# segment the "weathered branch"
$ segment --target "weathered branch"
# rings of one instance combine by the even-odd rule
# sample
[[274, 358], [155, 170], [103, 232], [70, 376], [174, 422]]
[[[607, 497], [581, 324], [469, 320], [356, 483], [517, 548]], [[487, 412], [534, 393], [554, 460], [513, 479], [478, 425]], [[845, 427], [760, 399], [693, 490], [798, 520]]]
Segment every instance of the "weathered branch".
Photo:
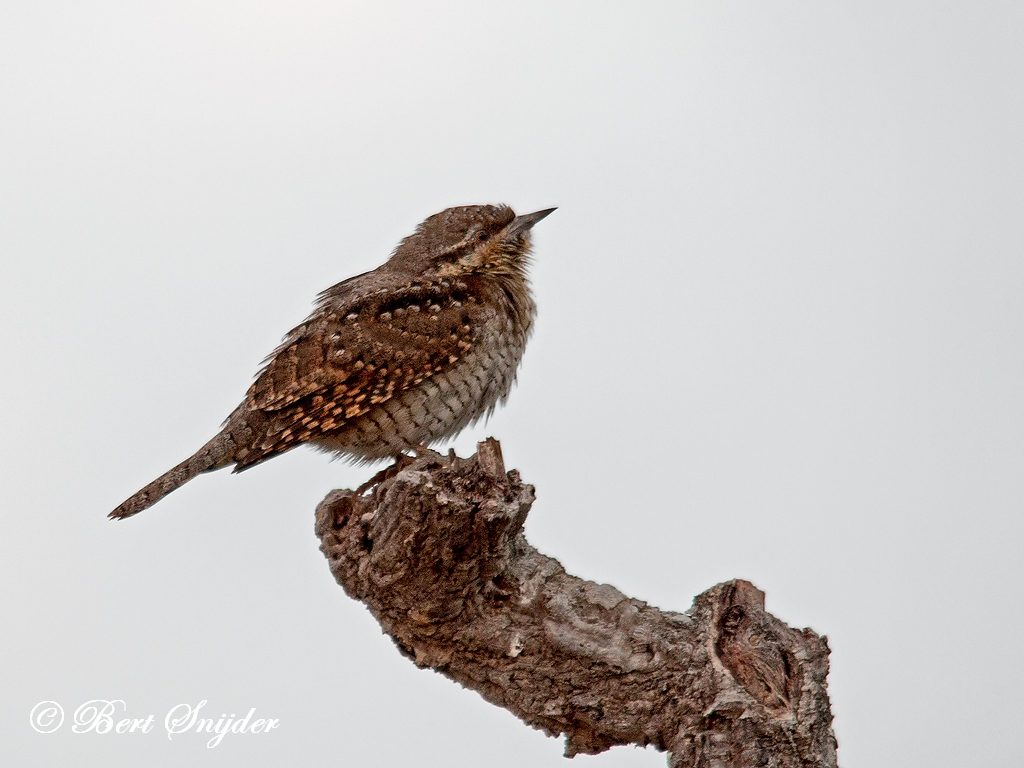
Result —
[[764, 611], [764, 595], [746, 580], [722, 583], [699, 595], [688, 613], [663, 612], [608, 586], [569, 576], [557, 561], [536, 551], [521, 532], [534, 497], [534, 488], [521, 482], [517, 471], [505, 472], [498, 444], [489, 439], [470, 460], [429, 454], [398, 470], [365, 495], [334, 490], [318, 507], [316, 530], [334, 576], [349, 595], [365, 603], [402, 652], [422, 667], [432, 667], [551, 735], [566, 735], [566, 754], [597, 753], [617, 744], [651, 745], [671, 752], [671, 766], [836, 766], [836, 748], [826, 687], [829, 653], [826, 640], [811, 631], [792, 629]]

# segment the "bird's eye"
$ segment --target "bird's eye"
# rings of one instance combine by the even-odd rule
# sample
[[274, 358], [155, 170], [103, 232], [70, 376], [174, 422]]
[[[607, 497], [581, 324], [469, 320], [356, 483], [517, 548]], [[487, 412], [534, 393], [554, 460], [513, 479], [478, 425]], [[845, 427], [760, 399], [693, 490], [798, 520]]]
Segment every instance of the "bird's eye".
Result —
[[487, 241], [489, 237], [489, 233], [486, 231], [482, 231], [477, 234], [477, 239], [479, 242], [483, 242]]

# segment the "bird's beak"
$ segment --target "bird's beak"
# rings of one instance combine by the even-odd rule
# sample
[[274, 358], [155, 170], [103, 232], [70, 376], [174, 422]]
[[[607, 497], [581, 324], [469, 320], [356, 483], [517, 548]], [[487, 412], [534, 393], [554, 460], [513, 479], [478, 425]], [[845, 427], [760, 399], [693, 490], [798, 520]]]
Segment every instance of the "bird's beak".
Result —
[[534, 225], [552, 213], [557, 208], [550, 208], [518, 216], [511, 222], [507, 231], [507, 236], [515, 235], [529, 231]]

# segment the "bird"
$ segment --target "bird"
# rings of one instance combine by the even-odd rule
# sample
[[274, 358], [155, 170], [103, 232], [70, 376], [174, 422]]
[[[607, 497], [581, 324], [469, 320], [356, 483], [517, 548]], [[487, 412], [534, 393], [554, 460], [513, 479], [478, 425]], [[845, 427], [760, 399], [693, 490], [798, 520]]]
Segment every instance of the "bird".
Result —
[[219, 432], [195, 453], [142, 488], [109, 513], [110, 519], [124, 519], [143, 511], [200, 474], [231, 466], [236, 474], [304, 444], [359, 463], [423, 453], [431, 444], [451, 437], [494, 411], [509, 395], [537, 314], [528, 274], [532, 251], [531, 229], [556, 208], [518, 215], [507, 205], [470, 205], [449, 208], [430, 216], [400, 242], [382, 266], [336, 284], [319, 293], [309, 317], [286, 334], [281, 344], [267, 357], [238, 407], [226, 418]]

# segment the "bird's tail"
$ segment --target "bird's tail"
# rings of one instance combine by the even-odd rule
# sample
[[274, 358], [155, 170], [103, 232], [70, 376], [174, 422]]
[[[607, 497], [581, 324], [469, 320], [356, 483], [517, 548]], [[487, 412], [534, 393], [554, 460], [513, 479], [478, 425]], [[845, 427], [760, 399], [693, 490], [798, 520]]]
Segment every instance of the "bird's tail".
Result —
[[193, 455], [148, 484], [121, 504], [107, 516], [112, 519], [123, 519], [136, 514], [150, 507], [164, 497], [201, 473], [221, 468], [232, 463], [233, 442], [228, 434], [222, 432], [212, 439]]

